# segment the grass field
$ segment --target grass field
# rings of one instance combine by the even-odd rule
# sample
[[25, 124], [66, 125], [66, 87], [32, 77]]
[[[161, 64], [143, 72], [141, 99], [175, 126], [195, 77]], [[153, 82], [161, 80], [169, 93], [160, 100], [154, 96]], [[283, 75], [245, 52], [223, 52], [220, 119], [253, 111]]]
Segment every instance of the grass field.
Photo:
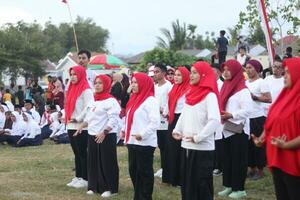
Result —
[[[75, 189], [65, 186], [74, 176], [72, 169], [74, 165], [73, 158], [73, 154], [69, 145], [53, 145], [50, 141], [46, 141], [44, 145], [36, 147], [14, 148], [7, 145], [0, 145], [0, 200], [89, 200], [100, 199], [100, 195], [88, 196], [85, 189]], [[120, 171], [120, 182], [119, 195], [110, 199], [131, 200], [133, 195], [133, 188], [128, 174], [127, 151], [126, 147], [118, 147], [118, 156]], [[272, 179], [267, 171], [267, 175], [264, 179], [254, 182], [249, 180], [246, 184], [246, 188], [248, 195], [247, 199], [256, 200], [275, 200]], [[155, 181], [153, 197], [154, 200], [176, 200], [181, 198], [179, 189], [162, 184], [160, 179], [156, 178]], [[222, 180], [221, 176], [214, 179], [215, 193], [221, 189]], [[159, 166], [159, 153], [157, 149], [155, 156], [154, 166], [156, 171]], [[224, 200], [216, 196], [215, 199], [220, 200]]]

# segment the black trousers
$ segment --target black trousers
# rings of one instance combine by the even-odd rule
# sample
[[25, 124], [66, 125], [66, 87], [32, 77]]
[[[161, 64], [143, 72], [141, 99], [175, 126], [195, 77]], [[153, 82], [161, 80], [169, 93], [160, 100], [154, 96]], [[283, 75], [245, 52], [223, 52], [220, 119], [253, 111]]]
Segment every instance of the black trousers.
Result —
[[20, 140], [22, 136], [18, 136], [4, 135], [4, 134], [0, 136], [0, 142], [6, 142], [11, 145], [15, 146], [19, 140]]
[[21, 140], [19, 144], [16, 144], [16, 147], [34, 146], [42, 145], [43, 141], [43, 140], [41, 135], [38, 135], [34, 138], [25, 138]]
[[160, 156], [161, 164], [161, 168], [163, 169], [165, 168], [166, 152], [166, 146], [168, 134], [168, 130], [157, 130], [157, 138], [158, 146], [160, 150]]
[[99, 144], [95, 142], [95, 136], [88, 135], [88, 189], [98, 193], [102, 193], [106, 191], [110, 191], [117, 194], [119, 185], [119, 169], [117, 160], [116, 137], [116, 133], [109, 133], [105, 138], [102, 143]]
[[222, 171], [223, 171], [222, 157], [223, 147], [223, 139], [219, 139], [221, 140], [215, 140], [215, 144], [214, 159], [214, 169], [218, 169]]
[[87, 139], [88, 134], [87, 130], [83, 130], [81, 134], [75, 137], [72, 135], [77, 131], [75, 130], [68, 130], [68, 134], [69, 136], [70, 142], [73, 152], [75, 156], [75, 176], [78, 178], [82, 178], [85, 180], [87, 180]]
[[47, 126], [44, 126], [41, 130], [42, 139], [46, 139], [49, 138], [52, 133], [52, 131], [49, 127], [49, 125], [45, 125]]
[[226, 61], [227, 51], [222, 51], [224, 52], [218, 52], [219, 65], [220, 64], [221, 65]]
[[272, 172], [275, 189], [276, 196], [277, 200], [299, 200], [300, 196], [300, 177], [293, 176], [288, 174], [277, 168], [272, 168]]
[[[266, 165], [266, 152], [265, 147], [256, 147], [252, 140], [249, 140], [248, 159], [248, 166], [252, 168], [258, 167], [257, 168], [259, 169], [263, 169]], [[257, 137], [261, 136], [262, 133], [264, 128], [264, 124], [266, 119], [266, 117], [262, 116], [263, 117], [254, 118], [250, 119], [250, 133], [254, 134]]]
[[180, 163], [181, 157], [181, 152], [182, 150], [181, 145], [181, 141], [179, 141], [175, 140], [172, 136], [173, 129], [174, 129], [179, 118], [180, 114], [175, 114], [174, 121], [169, 125], [168, 130], [166, 141], [165, 155], [165, 159], [162, 177], [162, 182], [171, 184], [174, 186], [179, 186], [180, 184], [180, 171], [181, 161]]
[[247, 159], [248, 151], [248, 135], [247, 135], [243, 133], [239, 134], [236, 134], [227, 138], [224, 139], [223, 148], [223, 152], [222, 156], [223, 160], [223, 185], [226, 187], [230, 187], [234, 191], [245, 191], [244, 187], [247, 174], [247, 165], [248, 157]]
[[152, 200], [153, 187], [154, 183], [153, 160], [155, 148], [150, 146], [131, 145], [127, 145], [128, 150], [129, 172], [134, 188], [134, 200]]
[[213, 200], [214, 193], [213, 192], [213, 165], [214, 151], [204, 151], [192, 150], [183, 148], [181, 162], [182, 162], [181, 169], [181, 173], [182, 179], [181, 188], [182, 200]]

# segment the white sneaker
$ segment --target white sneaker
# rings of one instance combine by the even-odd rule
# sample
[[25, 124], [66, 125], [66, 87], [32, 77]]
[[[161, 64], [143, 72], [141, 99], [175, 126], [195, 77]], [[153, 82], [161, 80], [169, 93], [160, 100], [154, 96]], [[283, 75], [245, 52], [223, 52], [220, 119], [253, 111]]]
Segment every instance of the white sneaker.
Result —
[[76, 183], [75, 181], [75, 185], [74, 183], [72, 187], [77, 188], [82, 188], [87, 187], [88, 183], [87, 181], [81, 178], [79, 178], [79, 179]]
[[111, 191], [106, 191], [100, 195], [102, 196], [100, 197], [107, 198], [117, 195], [117, 193], [111, 193]]
[[153, 175], [156, 177], [160, 177], [161, 179], [162, 175], [162, 169], [160, 169]]
[[73, 185], [80, 179], [76, 177], [74, 177], [71, 182], [70, 182], [67, 184], [65, 184], [69, 187], [73, 187]]
[[94, 195], [94, 192], [91, 190], [89, 190], [89, 192], [88, 190], [86, 194], [89, 195]]

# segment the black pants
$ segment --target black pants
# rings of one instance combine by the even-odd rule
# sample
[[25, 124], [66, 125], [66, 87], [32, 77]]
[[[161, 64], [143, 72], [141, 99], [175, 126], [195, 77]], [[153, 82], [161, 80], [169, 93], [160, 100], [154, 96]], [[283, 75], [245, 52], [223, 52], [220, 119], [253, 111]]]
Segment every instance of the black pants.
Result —
[[129, 172], [134, 188], [134, 200], [152, 200], [153, 187], [154, 183], [153, 160], [153, 159], [155, 148], [150, 146], [128, 145], [127, 146], [128, 150]]
[[277, 200], [299, 200], [300, 196], [300, 177], [293, 176], [288, 174], [277, 168], [272, 168], [272, 172], [275, 189], [276, 196]]
[[[265, 147], [256, 147], [252, 140], [249, 140], [248, 159], [248, 166], [252, 168], [258, 167], [257, 168], [259, 169], [263, 169], [266, 165], [266, 152]], [[262, 133], [264, 128], [264, 125], [266, 117], [262, 116], [263, 117], [254, 118], [250, 119], [250, 133], [254, 134], [257, 137], [261, 136]]]
[[222, 51], [224, 52], [218, 52], [219, 65], [220, 64], [221, 65], [226, 61], [227, 51]]
[[41, 135], [38, 135], [34, 138], [25, 138], [21, 140], [19, 144], [16, 144], [16, 147], [34, 146], [42, 145], [43, 142], [42, 137]]
[[75, 137], [72, 135], [77, 131], [75, 130], [68, 130], [68, 134], [69, 136], [70, 142], [73, 152], [75, 156], [75, 176], [78, 178], [82, 178], [85, 180], [87, 180], [87, 140], [88, 132], [85, 130], [83, 130], [81, 134]]
[[227, 138], [224, 139], [223, 147], [223, 152], [222, 156], [223, 160], [223, 185], [226, 187], [230, 187], [234, 191], [245, 191], [244, 187], [247, 174], [247, 165], [248, 157], [247, 159], [248, 151], [248, 135], [247, 135], [243, 133], [239, 134], [236, 134]]
[[222, 157], [223, 147], [223, 139], [219, 139], [221, 140], [215, 140], [215, 144], [214, 159], [214, 169], [218, 169], [222, 171], [223, 171]]
[[166, 152], [166, 147], [168, 132], [168, 130], [157, 130], [157, 138], [158, 146], [160, 150], [160, 156], [161, 164], [161, 168], [163, 169], [165, 168]]
[[20, 140], [22, 136], [18, 136], [4, 135], [4, 134], [0, 136], [0, 142], [6, 142], [11, 145], [15, 146], [19, 140]]
[[54, 140], [56, 144], [66, 144], [70, 143], [70, 141], [69, 137], [67, 133], [64, 133], [60, 135], [55, 138]]
[[166, 145], [165, 152], [165, 159], [162, 177], [162, 182], [171, 184], [174, 186], [179, 186], [180, 184], [180, 171], [181, 161], [180, 163], [181, 157], [181, 152], [182, 150], [181, 145], [181, 141], [179, 141], [175, 140], [172, 136], [173, 129], [174, 129], [179, 118], [180, 114], [175, 114], [174, 121], [170, 124], [168, 129]]
[[213, 174], [212, 176], [213, 170], [213, 165], [214, 151], [203, 151], [191, 150], [183, 148], [182, 152], [181, 163], [182, 161], [181, 170], [182, 181], [181, 186], [182, 200], [213, 200]]
[[106, 191], [110, 191], [117, 194], [119, 185], [119, 171], [117, 159], [116, 138], [116, 133], [111, 133], [106, 136], [102, 143], [99, 144], [95, 142], [95, 136], [88, 135], [88, 189], [98, 193], [102, 193]]
[[42, 139], [46, 139], [49, 138], [52, 133], [52, 131], [49, 127], [49, 125], [45, 125], [47, 126], [44, 126], [41, 130]]

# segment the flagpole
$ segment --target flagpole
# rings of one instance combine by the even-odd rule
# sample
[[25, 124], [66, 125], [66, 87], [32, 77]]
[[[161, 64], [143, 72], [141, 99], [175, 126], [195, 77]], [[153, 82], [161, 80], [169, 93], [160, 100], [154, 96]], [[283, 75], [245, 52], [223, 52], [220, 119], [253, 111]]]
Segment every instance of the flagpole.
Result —
[[71, 11], [68, 1], [62, 1], [67, 4], [68, 9], [70, 17], [73, 30], [74, 37], [75, 41], [75, 45], [76, 45], [77, 52], [79, 52], [78, 41], [77, 42], [77, 37], [74, 24], [73, 21], [72, 14], [71, 16]]

